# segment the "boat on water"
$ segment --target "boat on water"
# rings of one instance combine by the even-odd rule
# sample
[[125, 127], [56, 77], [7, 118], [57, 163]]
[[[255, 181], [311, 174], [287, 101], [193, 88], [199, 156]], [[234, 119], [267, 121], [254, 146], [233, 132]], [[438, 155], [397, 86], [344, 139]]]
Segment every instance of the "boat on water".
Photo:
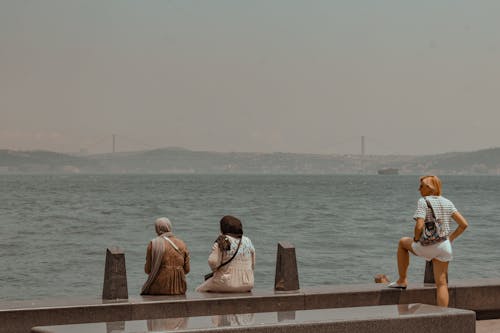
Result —
[[399, 173], [399, 169], [395, 168], [382, 168], [384, 169], [380, 169], [376, 172], [380, 175], [398, 175]]

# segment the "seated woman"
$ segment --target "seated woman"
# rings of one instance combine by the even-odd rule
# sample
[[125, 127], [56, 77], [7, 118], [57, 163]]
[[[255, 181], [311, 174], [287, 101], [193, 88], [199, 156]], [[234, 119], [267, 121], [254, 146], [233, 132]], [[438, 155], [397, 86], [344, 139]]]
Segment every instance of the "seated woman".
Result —
[[250, 239], [243, 235], [243, 228], [240, 220], [232, 216], [224, 216], [220, 221], [220, 226], [221, 234], [216, 240], [212, 247], [212, 251], [209, 256], [208, 263], [214, 275], [197, 287], [196, 291], [203, 292], [248, 292], [253, 288], [254, 284], [255, 250]]
[[186, 279], [185, 274], [189, 273], [190, 269], [190, 258], [188, 249], [184, 242], [172, 233], [172, 224], [169, 219], [164, 217], [156, 220], [155, 225], [155, 229], [158, 236], [149, 243], [147, 250], [145, 268], [145, 273], [150, 275], [142, 288], [141, 295], [178, 295], [185, 294], [186, 290]]

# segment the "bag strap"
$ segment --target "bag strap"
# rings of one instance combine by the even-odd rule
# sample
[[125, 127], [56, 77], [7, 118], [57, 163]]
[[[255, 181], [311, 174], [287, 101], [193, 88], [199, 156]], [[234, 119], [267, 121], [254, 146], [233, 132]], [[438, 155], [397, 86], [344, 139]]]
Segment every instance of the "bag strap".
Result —
[[163, 236], [164, 239], [168, 241], [177, 252], [182, 255], [182, 253], [178, 247], [179, 246], [175, 245], [175, 243], [167, 237], [165, 236]]
[[216, 269], [217, 270], [219, 269], [233, 260], [238, 252], [239, 249], [242, 241], [242, 239], [241, 237], [235, 252], [231, 258], [225, 262], [220, 264]]
[[431, 204], [427, 198], [425, 198], [426, 203], [429, 208], [430, 208], [432, 213], [432, 217], [436, 220], [436, 218], [433, 208]]

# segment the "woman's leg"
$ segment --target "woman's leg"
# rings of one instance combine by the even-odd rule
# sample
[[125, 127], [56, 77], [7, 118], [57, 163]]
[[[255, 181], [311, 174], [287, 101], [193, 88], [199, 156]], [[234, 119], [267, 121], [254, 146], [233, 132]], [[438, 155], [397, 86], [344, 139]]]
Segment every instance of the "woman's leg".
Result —
[[399, 278], [397, 283], [403, 285], [407, 285], [407, 272], [409, 264], [409, 252], [415, 254], [411, 246], [414, 240], [408, 237], [404, 237], [399, 240], [397, 255], [398, 267]]
[[434, 277], [436, 286], [437, 294], [437, 305], [440, 306], [447, 307], [449, 302], [449, 296], [447, 282], [447, 278], [448, 266], [449, 262], [443, 262], [436, 259], [432, 259], [433, 265]]

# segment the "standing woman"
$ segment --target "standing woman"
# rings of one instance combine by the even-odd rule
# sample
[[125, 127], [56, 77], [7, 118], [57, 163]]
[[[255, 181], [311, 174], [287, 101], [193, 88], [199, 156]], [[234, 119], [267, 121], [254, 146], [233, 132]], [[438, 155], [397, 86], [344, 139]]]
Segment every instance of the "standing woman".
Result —
[[243, 230], [241, 221], [235, 217], [227, 215], [220, 220], [220, 227], [221, 233], [214, 243], [208, 259], [208, 263], [214, 275], [197, 287], [196, 291], [203, 292], [248, 292], [253, 288], [254, 284], [255, 250], [250, 239], [243, 235]]
[[[455, 239], [464, 232], [468, 225], [466, 219], [460, 214], [451, 201], [441, 196], [442, 188], [440, 179], [436, 176], [428, 175], [420, 178], [420, 185], [419, 190], [422, 197], [418, 200], [417, 208], [413, 218], [416, 222], [413, 239], [408, 237], [404, 237], [400, 239], [397, 253], [399, 278], [396, 282], [389, 284], [388, 287], [406, 289], [407, 283], [407, 272], [409, 264], [409, 252], [424, 258], [429, 261], [432, 260], [437, 293], [437, 305], [447, 307], [449, 302], [449, 298], [447, 282], [448, 264], [453, 259], [452, 248], [452, 244]], [[437, 230], [439, 241], [428, 245], [424, 239], [423, 234], [425, 222], [433, 218], [433, 214], [437, 221]], [[453, 219], [459, 225], [452, 233], [450, 227], [450, 223]]]
[[172, 224], [168, 218], [163, 217], [156, 220], [155, 225], [155, 229], [158, 236], [149, 243], [147, 250], [145, 268], [145, 273], [149, 275], [147, 280], [143, 286], [141, 291], [141, 295], [178, 295], [185, 294], [186, 290], [186, 279], [185, 274], [189, 273], [190, 269], [190, 258], [188, 249], [184, 242], [172, 233]]

